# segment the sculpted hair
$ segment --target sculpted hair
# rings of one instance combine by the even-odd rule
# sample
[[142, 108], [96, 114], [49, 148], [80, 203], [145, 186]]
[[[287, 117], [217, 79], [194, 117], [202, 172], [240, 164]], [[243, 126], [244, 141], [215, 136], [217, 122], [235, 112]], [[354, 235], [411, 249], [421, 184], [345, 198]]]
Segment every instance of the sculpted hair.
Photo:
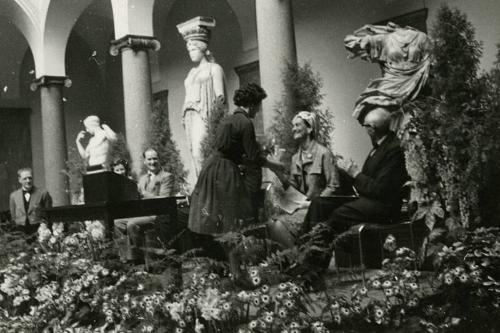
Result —
[[233, 99], [235, 105], [243, 107], [247, 107], [259, 104], [263, 99], [267, 97], [267, 95], [264, 89], [258, 85], [254, 83], [250, 83], [239, 89], [235, 91]]

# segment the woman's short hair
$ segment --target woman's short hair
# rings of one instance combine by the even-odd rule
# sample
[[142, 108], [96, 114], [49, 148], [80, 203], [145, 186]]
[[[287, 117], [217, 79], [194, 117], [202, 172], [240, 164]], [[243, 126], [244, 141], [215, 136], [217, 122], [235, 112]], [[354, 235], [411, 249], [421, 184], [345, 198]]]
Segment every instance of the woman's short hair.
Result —
[[263, 99], [267, 97], [267, 95], [264, 89], [258, 85], [254, 83], [249, 83], [239, 89], [235, 91], [233, 99], [235, 105], [243, 107], [247, 107], [256, 105], [260, 103]]
[[125, 169], [128, 173], [129, 169], [129, 167], [128, 162], [124, 159], [116, 159], [111, 165], [112, 169], [113, 168], [118, 165], [123, 165]]

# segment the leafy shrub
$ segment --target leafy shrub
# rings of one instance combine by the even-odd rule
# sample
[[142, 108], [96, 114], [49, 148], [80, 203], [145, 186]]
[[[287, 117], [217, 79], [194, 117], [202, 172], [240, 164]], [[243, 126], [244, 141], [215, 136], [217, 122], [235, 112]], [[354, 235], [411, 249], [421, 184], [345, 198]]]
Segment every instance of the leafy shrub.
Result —
[[201, 148], [203, 160], [204, 161], [214, 152], [215, 142], [218, 125], [219, 125], [222, 119], [228, 113], [227, 106], [223, 99], [218, 99], [215, 103], [212, 111], [210, 112], [207, 127], [207, 134], [204, 138], [201, 144]]
[[474, 28], [467, 20], [465, 15], [444, 5], [439, 11], [436, 23], [430, 35], [434, 41], [433, 62], [427, 91], [414, 102], [407, 103], [403, 108], [413, 116], [407, 126], [403, 142], [406, 149], [407, 169], [412, 180], [412, 200], [418, 207], [414, 219], [425, 219], [428, 227], [432, 230], [436, 225], [451, 232], [450, 236], [455, 237], [465, 229], [476, 226], [481, 220], [482, 200], [487, 197], [485, 187], [493, 178], [496, 173], [487, 171], [494, 168], [491, 162], [498, 147], [500, 119], [498, 104], [499, 93], [498, 86], [494, 83], [498, 78], [498, 70], [494, 70], [491, 74], [479, 76], [478, 71], [482, 48], [481, 43], [475, 40]]
[[492, 332], [500, 330], [500, 319], [492, 313], [497, 313], [500, 306], [500, 233], [498, 228], [479, 228], [466, 233], [461, 239], [449, 247], [445, 246], [440, 250], [436, 259], [435, 286], [436, 295], [432, 296], [432, 303], [427, 305], [423, 310], [424, 317], [422, 324], [428, 332], [460, 331], [481, 332]]
[[151, 117], [151, 123], [152, 127], [149, 139], [149, 146], [154, 148], [158, 153], [162, 168], [174, 176], [174, 191], [177, 192], [182, 189], [186, 182], [187, 171], [185, 169], [180, 157], [180, 153], [175, 142], [173, 141], [169, 122], [168, 110], [160, 97], [153, 105], [153, 111]]

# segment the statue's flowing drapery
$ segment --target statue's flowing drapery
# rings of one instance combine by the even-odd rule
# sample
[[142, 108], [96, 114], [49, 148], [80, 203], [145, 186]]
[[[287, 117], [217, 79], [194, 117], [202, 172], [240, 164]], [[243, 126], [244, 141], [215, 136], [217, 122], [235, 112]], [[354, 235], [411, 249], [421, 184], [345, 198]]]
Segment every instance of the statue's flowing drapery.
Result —
[[387, 26], [366, 25], [352, 34], [345, 37], [344, 42], [350, 58], [360, 57], [365, 60], [379, 63], [382, 70], [383, 76], [371, 81], [365, 90], [356, 101], [353, 116], [362, 122], [367, 111], [374, 106], [381, 106], [396, 110], [404, 100], [415, 98], [425, 84], [428, 77], [431, 61], [431, 42], [428, 36], [424, 33], [409, 27], [402, 28], [390, 22]]

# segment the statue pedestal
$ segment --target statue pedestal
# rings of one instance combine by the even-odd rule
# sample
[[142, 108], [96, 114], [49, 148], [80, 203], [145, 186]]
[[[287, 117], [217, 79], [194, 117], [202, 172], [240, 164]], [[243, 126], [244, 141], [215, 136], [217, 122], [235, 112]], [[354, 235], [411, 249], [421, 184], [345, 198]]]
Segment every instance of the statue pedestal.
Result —
[[92, 174], [83, 175], [84, 202], [87, 204], [109, 202], [115, 202], [139, 199], [139, 194], [136, 182], [124, 176], [116, 174], [110, 171], [105, 171]]

